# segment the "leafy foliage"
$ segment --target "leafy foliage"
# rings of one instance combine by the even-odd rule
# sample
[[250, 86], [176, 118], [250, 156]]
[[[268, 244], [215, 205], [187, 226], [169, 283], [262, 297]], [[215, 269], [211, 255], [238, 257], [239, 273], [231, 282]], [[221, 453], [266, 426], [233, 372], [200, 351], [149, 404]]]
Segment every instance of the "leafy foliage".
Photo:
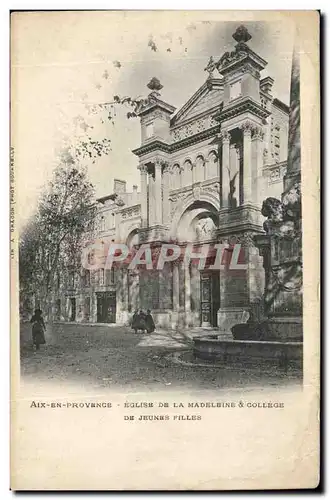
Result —
[[87, 234], [93, 229], [95, 217], [95, 206], [93, 202], [94, 190], [92, 185], [87, 178], [86, 170], [69, 161], [70, 156], [66, 151], [62, 159], [66, 159], [66, 163], [62, 161], [56, 169], [45, 193], [41, 196], [35, 217], [29, 223], [21, 236], [20, 247], [20, 277], [21, 293], [24, 299], [29, 295], [36, 296], [41, 306], [47, 311], [51, 297], [51, 292], [56, 288], [58, 280], [64, 281], [68, 272], [77, 272], [80, 268], [81, 251]]

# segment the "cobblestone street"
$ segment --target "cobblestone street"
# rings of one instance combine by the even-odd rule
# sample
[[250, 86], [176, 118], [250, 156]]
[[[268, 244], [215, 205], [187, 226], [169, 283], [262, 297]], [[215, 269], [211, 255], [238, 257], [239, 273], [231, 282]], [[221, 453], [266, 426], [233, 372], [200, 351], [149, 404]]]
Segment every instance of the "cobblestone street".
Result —
[[31, 335], [31, 326], [25, 322], [21, 327], [21, 374], [24, 381], [45, 381], [63, 384], [68, 383], [78, 384], [82, 387], [120, 389], [136, 392], [142, 391], [175, 390], [208, 390], [232, 388], [252, 389], [258, 387], [286, 385], [289, 379], [292, 384], [299, 384], [298, 379], [293, 375], [265, 373], [258, 370], [231, 367], [207, 366], [203, 363], [199, 366], [190, 363], [184, 364], [177, 362], [171, 353], [192, 350], [191, 339], [178, 332], [159, 331], [151, 335], [135, 334], [127, 327], [104, 325], [55, 324], [47, 326], [45, 346], [41, 346], [40, 351], [35, 353], [32, 348]]

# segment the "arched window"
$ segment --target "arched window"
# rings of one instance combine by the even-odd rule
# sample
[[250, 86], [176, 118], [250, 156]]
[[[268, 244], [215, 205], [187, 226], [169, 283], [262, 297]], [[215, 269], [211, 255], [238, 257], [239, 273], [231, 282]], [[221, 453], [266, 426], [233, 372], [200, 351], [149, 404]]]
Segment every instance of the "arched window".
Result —
[[194, 169], [194, 182], [196, 182], [203, 181], [205, 178], [205, 160], [203, 156], [201, 155], [199, 155], [196, 159], [196, 161]]
[[173, 165], [173, 166], [171, 178], [171, 189], [177, 189], [181, 187], [181, 169], [179, 164], [178, 164]]
[[190, 160], [186, 160], [184, 163], [183, 170], [182, 175], [183, 173], [183, 181], [182, 185], [185, 186], [187, 186], [192, 185], [193, 181], [192, 172], [192, 164]]
[[216, 178], [214, 177], [219, 177], [218, 161], [218, 157], [215, 151], [211, 151], [208, 156], [207, 169], [207, 179]]

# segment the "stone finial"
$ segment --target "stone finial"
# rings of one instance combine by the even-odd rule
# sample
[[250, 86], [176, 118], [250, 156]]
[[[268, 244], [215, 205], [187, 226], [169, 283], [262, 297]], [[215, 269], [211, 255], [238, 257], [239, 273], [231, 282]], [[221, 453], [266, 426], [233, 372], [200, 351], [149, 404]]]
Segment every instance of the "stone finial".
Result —
[[239, 43], [242, 42], [246, 43], [247, 42], [252, 38], [247, 29], [244, 25], [240, 25], [232, 36], [235, 41]]
[[154, 77], [153, 77], [147, 85], [147, 86], [151, 91], [152, 92], [159, 93], [160, 91], [163, 87], [160, 82], [158, 78]]

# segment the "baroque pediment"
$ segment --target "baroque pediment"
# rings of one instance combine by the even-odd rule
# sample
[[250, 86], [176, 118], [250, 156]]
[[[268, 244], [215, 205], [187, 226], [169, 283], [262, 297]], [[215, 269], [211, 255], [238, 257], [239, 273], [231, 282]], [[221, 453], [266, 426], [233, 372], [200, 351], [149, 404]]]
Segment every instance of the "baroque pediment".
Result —
[[171, 126], [175, 127], [182, 124], [187, 121], [206, 113], [210, 110], [220, 106], [223, 100], [223, 84], [221, 79], [212, 79], [206, 81], [198, 90], [176, 114], [171, 121]]

